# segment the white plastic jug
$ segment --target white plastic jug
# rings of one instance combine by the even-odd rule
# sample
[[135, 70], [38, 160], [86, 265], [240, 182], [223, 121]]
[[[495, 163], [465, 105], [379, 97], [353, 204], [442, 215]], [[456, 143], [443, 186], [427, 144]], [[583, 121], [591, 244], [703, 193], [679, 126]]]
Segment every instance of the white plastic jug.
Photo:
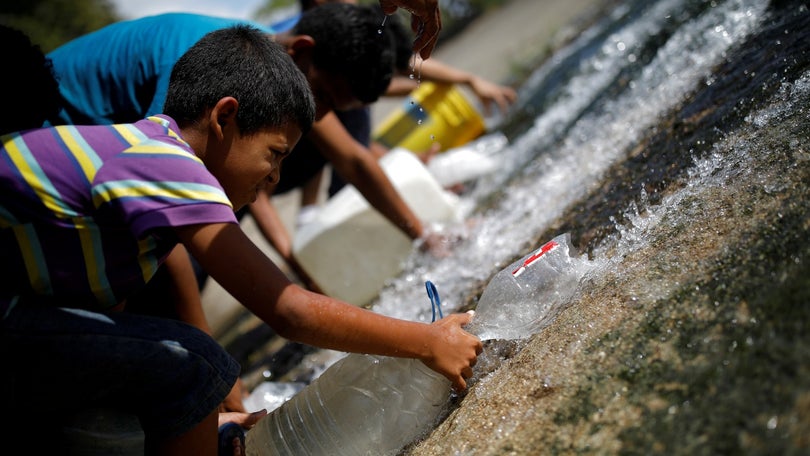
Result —
[[[327, 295], [361, 306], [369, 303], [376, 297], [386, 281], [401, 272], [403, 262], [413, 249], [413, 242], [399, 229], [373, 208], [353, 186], [346, 186], [326, 202], [314, 220], [297, 230], [293, 242], [293, 254], [299, 263]], [[380, 165], [405, 202], [423, 223], [454, 223], [460, 221], [460, 204], [457, 196], [444, 190], [415, 154], [404, 148], [394, 148], [380, 159]]]

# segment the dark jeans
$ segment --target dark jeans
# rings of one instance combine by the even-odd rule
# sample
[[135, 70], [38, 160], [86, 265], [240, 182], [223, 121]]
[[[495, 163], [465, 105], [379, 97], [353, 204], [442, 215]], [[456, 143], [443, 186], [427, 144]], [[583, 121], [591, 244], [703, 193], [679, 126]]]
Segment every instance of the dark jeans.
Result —
[[11, 425], [2, 427], [3, 442], [20, 441], [22, 435], [40, 436], [37, 441], [21, 441], [35, 451], [48, 444], [55, 445], [53, 431], [58, 428], [62, 417], [85, 408], [107, 407], [138, 415], [145, 433], [157, 437], [173, 436], [186, 432], [217, 408], [237, 380], [240, 370], [238, 363], [212, 338], [196, 328], [175, 320], [119, 312], [101, 313], [82, 310], [38, 305], [17, 304], [0, 324], [0, 352], [3, 368], [0, 381]]

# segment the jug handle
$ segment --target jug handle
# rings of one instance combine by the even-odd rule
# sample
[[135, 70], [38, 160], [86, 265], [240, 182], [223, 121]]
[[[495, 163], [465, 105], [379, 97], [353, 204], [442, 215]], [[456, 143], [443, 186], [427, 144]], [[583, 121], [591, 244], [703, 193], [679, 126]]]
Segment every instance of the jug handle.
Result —
[[443, 318], [441, 307], [441, 302], [440, 297], [436, 288], [434, 284], [430, 281], [426, 281], [425, 284], [427, 292], [429, 298], [431, 303], [432, 313], [432, 321], [436, 322], [436, 315], [438, 311], [439, 319]]

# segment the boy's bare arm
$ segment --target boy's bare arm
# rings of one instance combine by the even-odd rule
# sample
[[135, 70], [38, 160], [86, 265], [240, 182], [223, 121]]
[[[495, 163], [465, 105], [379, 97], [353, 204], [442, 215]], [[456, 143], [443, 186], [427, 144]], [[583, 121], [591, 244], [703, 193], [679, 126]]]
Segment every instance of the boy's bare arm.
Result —
[[325, 296], [310, 292], [292, 283], [253, 243], [241, 230], [238, 225], [224, 223], [177, 228], [180, 239], [215, 280], [251, 311], [285, 338], [323, 348], [345, 351], [421, 359], [428, 366], [447, 377], [458, 391], [464, 389], [476, 359], [482, 348], [481, 341], [461, 328], [472, 319], [469, 314], [454, 314], [432, 324], [393, 319]]
[[421, 75], [423, 80], [448, 83], [462, 84], [468, 86], [481, 101], [486, 115], [490, 114], [491, 105], [495, 105], [503, 113], [507, 112], [509, 106], [517, 100], [517, 92], [510, 87], [498, 84], [463, 70], [437, 60], [433, 59], [424, 63], [420, 68]]
[[313, 141], [343, 179], [352, 184], [374, 208], [412, 239], [419, 239], [423, 233], [423, 228], [420, 220], [406, 204], [383, 171], [373, 153], [352, 137], [334, 113], [329, 113], [313, 125], [310, 135]]
[[181, 243], [170, 254], [163, 265], [167, 270], [170, 280], [170, 293], [177, 317], [182, 321], [189, 323], [211, 335], [211, 331], [203, 311], [198, 282], [187, 251]]

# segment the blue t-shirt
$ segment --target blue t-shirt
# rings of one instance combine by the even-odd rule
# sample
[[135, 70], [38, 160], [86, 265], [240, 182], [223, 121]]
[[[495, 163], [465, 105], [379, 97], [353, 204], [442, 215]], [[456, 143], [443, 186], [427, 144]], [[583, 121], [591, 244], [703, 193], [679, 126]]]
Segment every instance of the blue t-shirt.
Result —
[[301, 12], [294, 14], [289, 17], [271, 24], [271, 28], [277, 33], [285, 32], [290, 30], [297, 24], [301, 17]]
[[172, 68], [177, 60], [204, 35], [212, 31], [238, 24], [248, 24], [272, 34], [273, 28], [242, 20], [183, 13], [168, 13], [127, 21], [118, 22], [73, 40], [50, 52], [47, 56], [52, 62], [66, 106], [52, 124], [101, 124], [130, 123], [162, 112]]
[[177, 132], [177, 126], [171, 118], [159, 115], [135, 123], [106, 126], [63, 126], [32, 130], [0, 137], [0, 250], [3, 254], [0, 271], [0, 319], [17, 295], [46, 301], [59, 297], [58, 304], [100, 309], [116, 305], [147, 282], [178, 241], [173, 227], [202, 223], [236, 223], [232, 205], [218, 181]]

